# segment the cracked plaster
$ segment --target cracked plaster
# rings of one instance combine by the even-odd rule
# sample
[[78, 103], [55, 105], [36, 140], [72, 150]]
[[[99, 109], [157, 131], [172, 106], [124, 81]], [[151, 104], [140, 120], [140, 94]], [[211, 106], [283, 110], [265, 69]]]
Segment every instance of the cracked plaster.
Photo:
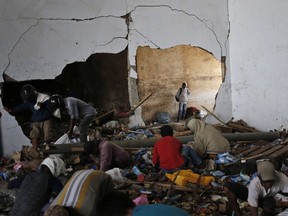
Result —
[[[138, 46], [149, 46], [153, 48], [169, 48], [180, 44], [184, 44], [201, 47], [212, 53], [219, 60], [227, 54], [227, 43], [229, 35], [228, 5], [227, 0], [205, 0], [201, 1], [193, 0], [188, 2], [183, 0], [176, 1], [126, 0], [100, 0], [96, 2], [92, 0], [72, 1], [64, 0], [58, 1], [54, 0], [48, 1], [41, 0], [36, 2], [31, 0], [26, 1], [10, 0], [2, 0], [0, 4], [0, 29], [2, 29], [0, 37], [0, 71], [17, 80], [42, 79], [52, 79], [59, 75], [67, 64], [77, 61], [84, 61], [93, 53], [117, 53], [128, 47], [128, 64], [136, 66], [135, 55]], [[133, 70], [129, 74], [133, 77], [138, 77]], [[128, 14], [128, 20], [123, 18]], [[4, 137], [4, 142], [8, 138]]]

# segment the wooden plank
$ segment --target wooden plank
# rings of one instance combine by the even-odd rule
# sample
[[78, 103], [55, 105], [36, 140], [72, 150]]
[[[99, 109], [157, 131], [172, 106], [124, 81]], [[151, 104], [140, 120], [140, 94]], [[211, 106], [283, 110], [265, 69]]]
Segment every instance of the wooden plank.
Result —
[[246, 150], [241, 153], [244, 157], [245, 156], [250, 153], [260, 148], [262, 146], [254, 146]]
[[269, 155], [269, 157], [274, 158], [276, 158], [284, 154], [288, 151], [288, 145], [285, 145], [284, 147], [276, 151], [272, 154]]
[[220, 119], [208, 109], [204, 106], [202, 104], [201, 106], [202, 108], [210, 114], [221, 123], [224, 125], [225, 125], [227, 124]]
[[284, 147], [282, 146], [284, 145], [278, 145], [276, 146], [275, 146], [267, 151], [262, 153], [264, 154], [262, 155], [268, 156], [278, 150]]
[[260, 146], [262, 147], [257, 150], [246, 155], [247, 156], [251, 156], [256, 155], [262, 153], [267, 150], [274, 147], [275, 146], [268, 145], [266, 146]]

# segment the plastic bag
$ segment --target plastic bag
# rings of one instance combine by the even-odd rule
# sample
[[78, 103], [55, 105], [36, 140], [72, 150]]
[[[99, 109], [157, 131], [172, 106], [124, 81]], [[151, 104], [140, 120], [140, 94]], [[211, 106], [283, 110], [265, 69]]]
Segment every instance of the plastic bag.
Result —
[[71, 141], [67, 133], [66, 133], [60, 137], [54, 144], [70, 144], [71, 142]]
[[112, 168], [114, 169], [111, 169], [105, 172], [107, 174], [111, 176], [113, 180], [121, 182], [125, 181], [124, 180], [124, 178], [122, 174], [121, 169], [117, 168]]
[[157, 112], [157, 119], [158, 123], [163, 124], [165, 124], [171, 122], [170, 116], [169, 113], [165, 112]]

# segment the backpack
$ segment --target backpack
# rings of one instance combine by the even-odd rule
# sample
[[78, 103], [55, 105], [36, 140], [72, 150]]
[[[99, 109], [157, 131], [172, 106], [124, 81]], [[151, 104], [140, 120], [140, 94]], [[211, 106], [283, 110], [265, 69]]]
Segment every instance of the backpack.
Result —
[[179, 96], [182, 92], [182, 88], [179, 89], [180, 91], [178, 95], [175, 95], [175, 98], [178, 103], [179, 101]]

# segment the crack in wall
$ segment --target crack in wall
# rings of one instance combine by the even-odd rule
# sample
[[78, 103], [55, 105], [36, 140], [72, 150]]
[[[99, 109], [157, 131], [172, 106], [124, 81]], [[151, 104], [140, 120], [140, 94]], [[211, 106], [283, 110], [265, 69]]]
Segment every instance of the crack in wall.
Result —
[[162, 48], [161, 47], [154, 43], [151, 39], [144, 35], [136, 29], [130, 29], [130, 31], [135, 31], [141, 35], [143, 37], [150, 42], [155, 46], [158, 48]]
[[34, 17], [36, 18], [28, 17], [22, 17], [22, 19], [32, 20], [49, 21], [70, 21], [77, 22], [90, 21], [101, 18], [121, 18], [121, 16], [107, 15], [105, 16], [98, 16], [87, 18], [48, 18]]
[[39, 24], [39, 20], [38, 19], [37, 23], [36, 23], [31, 26], [26, 30], [22, 33], [16, 42], [13, 46], [9, 53], [8, 54], [7, 59], [8, 57], [8, 63], [4, 70], [3, 69], [3, 74], [5, 74], [5, 73], [9, 67], [11, 63], [11, 61], [10, 56], [16, 47], [19, 43], [20, 41], [27, 32], [31, 30], [31, 29], [35, 27]]
[[231, 27], [230, 23], [231, 25], [230, 21], [229, 6], [229, 0], [225, 1], [227, 2], [227, 14], [228, 26], [228, 30], [226, 39], [225, 43], [226, 55], [228, 52], [227, 47], [227, 43], [229, 39], [230, 33], [230, 25]]
[[[130, 13], [134, 11], [138, 8], [144, 8], [161, 7], [166, 7], [170, 9], [171, 11], [175, 11], [180, 12], [189, 16], [195, 17], [198, 20], [202, 23], [203, 23], [206, 28], [209, 29], [214, 36], [220, 48], [221, 54], [222, 57], [223, 55], [223, 50], [222, 45], [219, 39], [218, 38], [217, 34], [215, 33], [214, 29], [209, 26], [208, 26], [207, 22], [210, 20], [200, 18], [196, 15], [191, 13], [189, 13], [183, 10], [172, 8], [171, 6], [167, 5], [139, 5], [135, 7], [130, 12]], [[230, 25], [229, 27], [229, 32], [230, 30]]]

